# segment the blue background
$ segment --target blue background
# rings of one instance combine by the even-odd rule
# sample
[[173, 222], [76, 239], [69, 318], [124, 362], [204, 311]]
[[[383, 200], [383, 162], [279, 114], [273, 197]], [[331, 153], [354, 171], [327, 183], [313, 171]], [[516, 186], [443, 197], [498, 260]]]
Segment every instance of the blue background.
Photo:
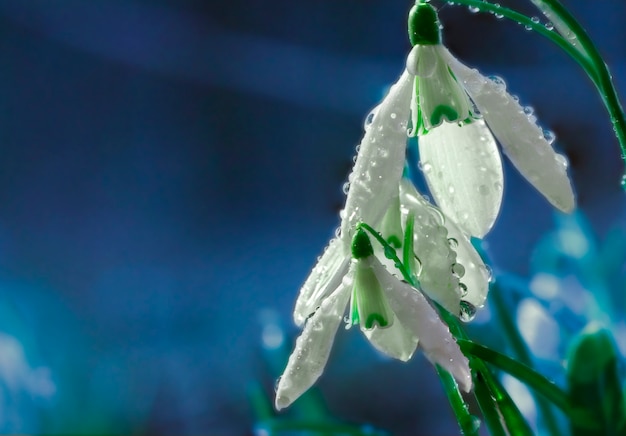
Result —
[[[290, 313], [300, 285], [337, 225], [344, 197], [341, 191], [361, 136], [364, 117], [401, 73], [409, 48], [405, 16], [412, 2], [371, 0], [246, 0], [212, 1], [176, 0], [4, 0], [0, 1], [0, 327], [6, 347], [22, 355], [0, 363], [19, 372], [0, 371], [4, 413], [0, 415], [0, 429], [11, 432], [104, 432], [164, 434], [247, 434], [255, 419], [246, 394], [255, 380], [271, 395], [274, 377], [261, 346], [262, 321], [269, 315], [283, 324], [290, 340], [297, 334]], [[624, 217], [620, 152], [601, 101], [580, 69], [551, 43], [513, 23], [458, 7], [441, 7], [445, 42], [460, 59], [486, 74], [501, 75], [522, 103], [533, 105], [543, 126], [556, 132], [558, 147], [568, 156], [580, 206], [599, 234]], [[419, 355], [409, 365], [383, 359], [354, 330], [340, 333], [329, 365], [319, 385], [332, 415], [351, 422], [367, 422], [398, 434], [451, 434], [457, 429], [431, 366]], [[553, 223], [551, 207], [507, 164], [505, 199], [499, 220], [487, 239], [496, 267], [526, 275], [532, 248]], [[622, 96], [626, 87], [626, 4], [620, 0], [564, 2], [582, 22], [605, 56]], [[520, 6], [521, 1], [500, 2]]]

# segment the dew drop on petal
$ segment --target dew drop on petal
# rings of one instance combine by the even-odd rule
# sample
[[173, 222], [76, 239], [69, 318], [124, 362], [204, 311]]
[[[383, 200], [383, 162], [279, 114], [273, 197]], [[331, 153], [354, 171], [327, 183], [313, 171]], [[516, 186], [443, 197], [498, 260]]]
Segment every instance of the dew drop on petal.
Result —
[[494, 281], [494, 276], [493, 271], [490, 266], [485, 264], [485, 268], [488, 282], [491, 283]]
[[343, 184], [342, 189], [343, 193], [347, 195], [349, 191], [350, 187], [350, 182], [347, 182]]
[[543, 135], [546, 141], [550, 144], [551, 144], [555, 141], [556, 137], [555, 133], [549, 130], [544, 130], [543, 133]]
[[468, 293], [468, 291], [467, 287], [464, 283], [460, 282], [459, 283], [459, 288], [461, 292], [461, 297], [465, 297]]
[[367, 115], [365, 120], [364, 125], [365, 130], [369, 129], [369, 128], [372, 123], [374, 119], [376, 114], [376, 110], [374, 110]]
[[534, 108], [530, 106], [527, 106], [523, 108], [525, 114], [529, 116], [533, 114], [534, 112]]
[[278, 377], [275, 382], [274, 387], [274, 391], [276, 392], [278, 391], [278, 387], [280, 383], [282, 376], [280, 377]]
[[394, 111], [393, 113], [390, 114], [390, 118], [392, 119], [396, 119], [397, 115]]
[[460, 306], [460, 312], [459, 317], [461, 321], [465, 322], [469, 322], [473, 320], [476, 315], [477, 310], [475, 306], [469, 302], [461, 299]]
[[423, 265], [420, 259], [416, 256], [414, 256], [415, 262], [415, 269], [414, 273], [416, 276], [420, 276], [423, 270]]
[[459, 278], [463, 277], [465, 273], [465, 269], [463, 265], [459, 263], [454, 263], [451, 267], [452, 274]]
[[497, 76], [489, 76], [490, 80], [495, 84], [498, 91], [502, 92], [506, 90], [506, 82], [501, 77]]
[[454, 249], [458, 247], [458, 243], [457, 239], [453, 238], [448, 238], [448, 241], [450, 248]]
[[432, 169], [432, 165], [429, 162], [425, 161], [419, 161], [418, 163], [418, 167], [421, 171], [425, 173], [429, 173]]

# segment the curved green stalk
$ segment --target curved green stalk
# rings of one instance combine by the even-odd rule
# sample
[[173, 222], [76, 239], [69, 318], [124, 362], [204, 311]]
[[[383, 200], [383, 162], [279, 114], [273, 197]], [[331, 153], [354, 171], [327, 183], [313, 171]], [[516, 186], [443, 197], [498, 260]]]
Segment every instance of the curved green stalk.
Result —
[[581, 409], [574, 409], [571, 405], [567, 394], [547, 378], [533, 370], [533, 369], [507, 356], [496, 351], [468, 340], [461, 339], [457, 341], [460, 347], [463, 352], [480, 358], [488, 362], [506, 372], [519, 380], [543, 396], [566, 414], [571, 421], [590, 426], [595, 424], [592, 415]]
[[[443, 0], [449, 4], [462, 4], [482, 12], [489, 12], [514, 21], [523, 25], [528, 29], [534, 31], [547, 38], [563, 50], [580, 65], [595, 85], [609, 114], [613, 129], [621, 150], [621, 158], [626, 163], [626, 117], [618, 96], [608, 67], [597, 49], [583, 28], [569, 12], [562, 6], [558, 0], [541, 0], [550, 6], [552, 12], [565, 24], [580, 43], [581, 50], [575, 46], [565, 38], [541, 24], [518, 12], [483, 0]], [[626, 190], [626, 172], [622, 179], [622, 187]]]

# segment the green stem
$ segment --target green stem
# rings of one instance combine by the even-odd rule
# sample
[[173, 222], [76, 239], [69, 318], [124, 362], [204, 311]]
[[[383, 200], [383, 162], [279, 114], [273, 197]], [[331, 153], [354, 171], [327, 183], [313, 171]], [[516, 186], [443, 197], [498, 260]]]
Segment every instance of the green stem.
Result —
[[437, 372], [454, 413], [461, 429], [462, 434], [466, 436], [475, 435], [479, 434], [478, 430], [480, 423], [479, 419], [469, 413], [468, 406], [461, 394], [456, 381], [451, 374], [438, 365], [436, 365]]
[[[609, 69], [591, 40], [582, 27], [568, 11], [556, 0], [542, 0], [551, 7], [553, 12], [569, 27], [579, 42], [583, 50], [579, 50], [559, 34], [534, 21], [523, 14], [502, 6], [481, 0], [443, 0], [448, 4], [462, 4], [484, 12], [494, 13], [521, 24], [547, 38], [563, 50], [580, 65], [595, 85], [609, 114], [613, 129], [621, 150], [621, 159], [626, 163], [626, 117], [615, 88]], [[622, 187], [626, 190], [626, 172], [622, 179]]]
[[[558, 16], [560, 20], [564, 23], [575, 36], [580, 45], [590, 58], [590, 62], [594, 65], [598, 77], [597, 81], [594, 81], [601, 95], [603, 101], [609, 113], [614, 132], [619, 142], [622, 153], [622, 160], [626, 161], [626, 116], [620, 102], [617, 92], [613, 83], [611, 74], [607, 65], [604, 61], [597, 48], [585, 30], [570, 12], [557, 0], [541, 0], [550, 7], [551, 11]], [[626, 178], [622, 182], [622, 187], [626, 189]]]
[[593, 419], [590, 414], [585, 414], [583, 410], [577, 409], [573, 409], [569, 402], [568, 395], [551, 381], [531, 368], [507, 356], [496, 351], [468, 340], [461, 339], [457, 341], [460, 347], [463, 352], [481, 359], [488, 362], [506, 372], [519, 380], [543, 396], [567, 415], [570, 420], [588, 426]]

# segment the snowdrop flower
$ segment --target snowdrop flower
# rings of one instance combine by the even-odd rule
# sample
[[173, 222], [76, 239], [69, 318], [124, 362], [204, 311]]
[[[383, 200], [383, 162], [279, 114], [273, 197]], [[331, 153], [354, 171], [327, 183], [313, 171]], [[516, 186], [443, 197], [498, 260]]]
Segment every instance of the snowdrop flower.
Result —
[[357, 227], [351, 247], [352, 259], [345, 275], [337, 284], [329, 295], [324, 298], [319, 308], [308, 320], [291, 356], [283, 375], [278, 382], [275, 405], [278, 410], [288, 406], [310, 387], [320, 376], [327, 362], [336, 333], [349, 305], [348, 325], [357, 325], [375, 347], [390, 356], [405, 361], [411, 357], [419, 343], [430, 361], [441, 366], [453, 375], [464, 391], [468, 392], [472, 388], [471, 375], [467, 359], [461, 352], [446, 324], [442, 322], [436, 311], [419, 291], [389, 273], [376, 257], [368, 236], [365, 231]]
[[[401, 178], [398, 191], [388, 210], [380, 227], [380, 232], [390, 244], [394, 241], [399, 258], [402, 258], [404, 236], [407, 229], [408, 221], [412, 219], [413, 229], [412, 247], [414, 256], [411, 268], [419, 282], [420, 288], [427, 296], [441, 305], [448, 311], [460, 317], [465, 321], [471, 320], [478, 309], [484, 306], [488, 291], [491, 274], [472, 244], [468, 235], [452, 220], [420, 194], [409, 179]], [[386, 267], [398, 277], [403, 277], [391, 261], [385, 261]], [[383, 258], [385, 254], [381, 252], [379, 258]]]
[[567, 161], [564, 156], [556, 153], [551, 146], [553, 139], [538, 126], [530, 108], [523, 108], [516, 97], [510, 95], [501, 79], [489, 79], [458, 61], [441, 43], [441, 33], [437, 13], [431, 5], [419, 2], [412, 8], [409, 18], [409, 36], [413, 47], [407, 59], [407, 71], [415, 77], [411, 103], [412, 117], [412, 134], [419, 135], [420, 164], [431, 192], [440, 208], [469, 235], [483, 237], [492, 226], [499, 212], [503, 190], [503, 176], [502, 165], [495, 138], [500, 142], [504, 153], [523, 176], [555, 207], [564, 212], [571, 212], [575, 206], [574, 194], [567, 173]]

